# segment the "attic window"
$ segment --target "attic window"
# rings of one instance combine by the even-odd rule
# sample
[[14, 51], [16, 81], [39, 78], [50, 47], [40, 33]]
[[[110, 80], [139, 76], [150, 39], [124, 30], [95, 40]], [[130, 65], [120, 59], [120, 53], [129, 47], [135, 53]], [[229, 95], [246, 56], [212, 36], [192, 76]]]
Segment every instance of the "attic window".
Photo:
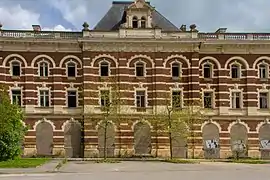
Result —
[[141, 19], [141, 28], [146, 28], [146, 19], [147, 18], [143, 17]]
[[138, 18], [137, 17], [133, 17], [132, 23], [133, 27], [132, 25], [133, 28], [138, 28]]

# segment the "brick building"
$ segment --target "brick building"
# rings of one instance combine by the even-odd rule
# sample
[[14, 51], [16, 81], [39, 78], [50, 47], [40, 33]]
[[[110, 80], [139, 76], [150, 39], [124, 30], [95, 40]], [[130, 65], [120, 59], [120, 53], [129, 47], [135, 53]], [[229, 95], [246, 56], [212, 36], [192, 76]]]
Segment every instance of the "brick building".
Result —
[[[138, 0], [134, 2], [113, 2], [108, 12], [91, 31], [85, 22], [81, 32], [54, 32], [42, 31], [40, 27], [35, 25], [32, 31], [4, 30], [0, 29], [0, 82], [9, 86], [11, 101], [20, 105], [26, 113], [25, 124], [29, 126], [29, 130], [25, 138], [24, 149], [26, 155], [38, 154], [51, 155], [83, 156], [88, 157], [97, 156], [102, 143], [95, 119], [99, 119], [105, 102], [101, 94], [109, 91], [112, 84], [109, 77], [115, 77], [124, 101], [121, 113], [123, 120], [120, 124], [112, 123], [109, 129], [110, 137], [108, 143], [110, 155], [117, 155], [121, 145], [121, 153], [130, 154], [154, 154], [158, 150], [158, 156], [168, 156], [168, 137], [160, 135], [156, 140], [153, 134], [153, 127], [147, 119], [142, 119], [142, 114], [151, 116], [153, 109], [159, 110], [164, 108], [164, 94], [170, 91], [172, 95], [181, 97], [181, 106], [190, 101], [201, 100], [208, 113], [205, 123], [196, 126], [196, 156], [205, 157], [210, 156], [211, 142], [219, 144], [211, 155], [215, 157], [230, 157], [233, 144], [238, 143], [249, 148], [247, 156], [269, 158], [270, 147], [269, 98], [270, 33], [232, 33], [226, 32], [226, 28], [221, 28], [213, 33], [200, 33], [193, 24], [188, 29], [184, 24], [179, 29], [164, 17], [148, 3], [143, 0]], [[182, 151], [179, 156], [183, 157], [190, 154], [187, 149]], [[148, 134], [142, 137], [136, 132], [142, 130]]]

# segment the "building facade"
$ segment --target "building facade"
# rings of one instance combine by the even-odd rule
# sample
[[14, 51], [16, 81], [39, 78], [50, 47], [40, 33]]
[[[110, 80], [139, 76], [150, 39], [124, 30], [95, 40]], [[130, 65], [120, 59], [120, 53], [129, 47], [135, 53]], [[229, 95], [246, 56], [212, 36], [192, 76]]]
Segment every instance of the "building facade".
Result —
[[[191, 25], [188, 29], [184, 24], [179, 29], [164, 17], [148, 3], [143, 0], [137, 0], [133, 2], [113, 2], [109, 11], [100, 21], [93, 30], [89, 30], [89, 25], [84, 23], [82, 32], [54, 32], [42, 31], [34, 26], [34, 31], [0, 30], [0, 82], [9, 86], [9, 91], [12, 103], [18, 103], [26, 113], [25, 123], [29, 128], [24, 144], [25, 155], [65, 155], [73, 157], [94, 157], [99, 156], [104, 143], [101, 138], [102, 134], [98, 127], [102, 112], [102, 106], [107, 103], [102, 94], [110, 92], [112, 85], [117, 85], [122, 95], [120, 99], [125, 103], [121, 105], [121, 122], [117, 123], [113, 122], [109, 125], [108, 152], [109, 156], [143, 154], [149, 154], [161, 156], [168, 156], [169, 152], [167, 135], [162, 133], [155, 137], [154, 126], [148, 120], [155, 111], [161, 111], [166, 105], [166, 95], [169, 91], [172, 96], [177, 96], [181, 100], [179, 106], [184, 107], [189, 102], [201, 100], [204, 108], [208, 109], [207, 118], [204, 123], [195, 125], [195, 137], [192, 142], [196, 144], [195, 157], [206, 157], [225, 158], [231, 156], [232, 150], [237, 146], [245, 147], [247, 151], [243, 156], [270, 158], [270, 126], [268, 118], [270, 117], [269, 80], [270, 50], [270, 34], [264, 33], [228, 33], [224, 27], [213, 33], [203, 33], [196, 30], [196, 25]], [[179, 144], [175, 154], [180, 157], [192, 156], [188, 141], [187, 145]]]

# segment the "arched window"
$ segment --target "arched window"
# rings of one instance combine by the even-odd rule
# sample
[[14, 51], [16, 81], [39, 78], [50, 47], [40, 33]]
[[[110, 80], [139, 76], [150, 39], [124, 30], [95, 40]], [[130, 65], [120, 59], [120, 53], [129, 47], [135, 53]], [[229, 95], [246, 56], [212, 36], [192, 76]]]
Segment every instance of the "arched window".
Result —
[[41, 62], [39, 65], [39, 75], [42, 77], [48, 77], [48, 69], [49, 67], [47, 62]]
[[100, 76], [104, 76], [105, 77], [109, 76], [109, 63], [105, 61], [104, 61], [100, 63]]
[[141, 19], [141, 28], [146, 28], [146, 19], [147, 18], [143, 17]]
[[207, 63], [203, 65], [203, 77], [206, 78], [212, 78], [212, 65], [208, 63]]
[[14, 61], [11, 63], [11, 67], [12, 69], [11, 70], [12, 76], [20, 76], [21, 74], [21, 66], [19, 62], [18, 61]]
[[138, 28], [138, 19], [135, 15], [135, 17], [133, 17], [132, 22], [133, 27], [132, 25], [133, 28]]
[[69, 62], [67, 65], [67, 73], [68, 77], [76, 77], [76, 64], [73, 62]]
[[259, 65], [259, 78], [262, 79], [267, 79], [268, 77], [268, 66], [266, 64], [262, 63]]
[[236, 64], [232, 64], [231, 67], [231, 78], [238, 79], [236, 78], [240, 78], [241, 68], [240, 70], [240, 65]]
[[142, 62], [138, 62], [137, 64], [136, 62], [136, 76], [139, 77], [144, 77], [144, 72], [145, 68], [143, 63]]

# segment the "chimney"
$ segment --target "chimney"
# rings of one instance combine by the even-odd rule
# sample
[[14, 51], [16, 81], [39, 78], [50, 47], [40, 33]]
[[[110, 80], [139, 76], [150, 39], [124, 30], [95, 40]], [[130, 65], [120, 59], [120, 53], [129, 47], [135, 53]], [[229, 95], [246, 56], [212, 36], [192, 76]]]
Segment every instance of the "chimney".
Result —
[[37, 32], [41, 31], [41, 26], [39, 25], [32, 25], [33, 31]]

